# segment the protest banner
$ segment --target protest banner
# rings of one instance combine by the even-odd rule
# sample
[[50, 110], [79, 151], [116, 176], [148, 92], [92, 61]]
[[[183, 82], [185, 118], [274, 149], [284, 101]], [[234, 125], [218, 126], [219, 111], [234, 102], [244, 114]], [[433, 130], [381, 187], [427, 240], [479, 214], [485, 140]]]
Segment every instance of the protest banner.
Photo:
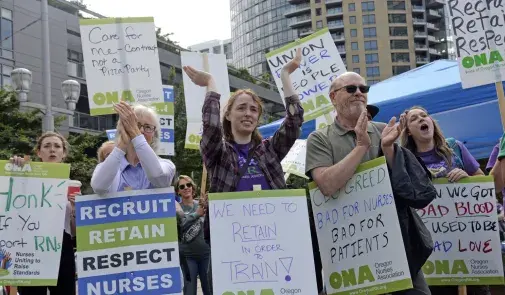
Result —
[[67, 201], [68, 180], [70, 172], [70, 165], [38, 162], [28, 162], [22, 167], [15, 166], [8, 161], [0, 161], [0, 286], [53, 286], [57, 284], [61, 253]]
[[502, 83], [505, 77], [505, 62], [504, 58], [505, 54], [505, 27], [503, 7], [501, 1], [486, 1], [464, 0], [448, 0], [446, 7], [446, 13], [450, 27], [450, 32], [454, 40], [456, 55], [458, 59], [459, 69], [463, 88], [470, 88], [492, 83], [495, 83], [500, 111], [502, 124], [505, 129], [505, 95]]
[[96, 295], [101, 294], [182, 294], [182, 280], [179, 261], [178, 239], [174, 189], [169, 188], [129, 191], [99, 195], [92, 195], [80, 196], [76, 201], [77, 248], [78, 294]]
[[[220, 99], [221, 111], [225, 107], [230, 95], [230, 90], [226, 57], [224, 54], [211, 54], [195, 52], [181, 52], [181, 60], [182, 66], [190, 66], [198, 70], [201, 70], [212, 74], [216, 84], [216, 91], [221, 95]], [[199, 146], [202, 134], [202, 109], [207, 89], [196, 85], [191, 81], [187, 74], [183, 73], [184, 92], [186, 108], [187, 124], [185, 146], [186, 149], [195, 149], [199, 150]]]
[[331, 83], [337, 76], [347, 71], [333, 40], [333, 39], [327, 27], [311, 35], [299, 40], [293, 42], [285, 46], [266, 54], [267, 59], [270, 70], [278, 88], [281, 97], [284, 97], [282, 82], [280, 76], [283, 66], [295, 57], [297, 48], [301, 48], [302, 56], [302, 61], [300, 67], [290, 75], [293, 82], [294, 89], [298, 93], [304, 109], [304, 117], [305, 121], [309, 121], [333, 110], [333, 106], [329, 97], [329, 91]]
[[161, 81], [161, 75], [153, 17], [137, 17], [130, 18], [80, 19], [80, 26], [81, 38], [88, 91], [90, 115], [97, 115], [114, 114], [113, 104], [123, 100], [133, 103], [149, 104], [164, 102]]
[[212, 257], [212, 272], [219, 275], [213, 275], [213, 293], [226, 295], [241, 294], [261, 294], [265, 295], [284, 294], [317, 294], [317, 288], [310, 234], [307, 203], [305, 190], [260, 190], [256, 191], [209, 194], [209, 214], [211, 236], [216, 237], [211, 239]]
[[[175, 136], [174, 131], [175, 127], [174, 116], [174, 90], [173, 86], [167, 85], [163, 85], [164, 102], [160, 103], [155, 103], [148, 106], [152, 107], [157, 113], [159, 118], [160, 128], [159, 132], [160, 134], [160, 141], [157, 152], [156, 151], [157, 155], [171, 156], [175, 155]], [[116, 134], [116, 129], [109, 129], [111, 130], [106, 130], [106, 132], [108, 139], [114, 141]]]
[[437, 193], [437, 198], [425, 208], [417, 211], [431, 233], [434, 244], [434, 251], [423, 267], [423, 271], [429, 285], [504, 285], [503, 267], [500, 243], [494, 184], [492, 176], [475, 176], [461, 179], [458, 183], [449, 183], [446, 178], [433, 180]]
[[384, 294], [412, 288], [412, 283], [404, 246], [386, 161], [383, 156], [360, 165], [351, 179], [338, 191], [332, 196], [324, 196], [314, 183], [309, 184], [313, 212], [323, 267], [324, 279], [328, 294]]

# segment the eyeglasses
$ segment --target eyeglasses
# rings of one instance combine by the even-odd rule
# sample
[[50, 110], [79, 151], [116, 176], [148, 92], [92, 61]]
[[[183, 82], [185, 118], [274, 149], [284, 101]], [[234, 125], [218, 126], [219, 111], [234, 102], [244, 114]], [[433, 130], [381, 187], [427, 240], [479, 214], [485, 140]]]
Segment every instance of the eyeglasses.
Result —
[[156, 129], [156, 127], [152, 125], [146, 124], [142, 124], [138, 123], [138, 128], [142, 130], [142, 128], [145, 133], [153, 133]]
[[192, 186], [192, 184], [190, 183], [185, 183], [187, 184], [182, 184], [178, 186], [179, 190], [182, 190], [186, 188], [191, 188]]
[[342, 89], [346, 89], [347, 93], [353, 94], [357, 91], [358, 87], [360, 91], [362, 93], [368, 93], [370, 88], [370, 86], [362, 85], [358, 86], [354, 85], [346, 85], [348, 86], [344, 86], [333, 91], [336, 92]]

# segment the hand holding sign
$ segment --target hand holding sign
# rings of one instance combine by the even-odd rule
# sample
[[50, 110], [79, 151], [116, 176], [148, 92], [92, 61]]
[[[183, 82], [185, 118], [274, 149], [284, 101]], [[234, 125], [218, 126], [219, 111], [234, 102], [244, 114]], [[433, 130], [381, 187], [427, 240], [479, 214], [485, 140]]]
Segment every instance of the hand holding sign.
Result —
[[282, 70], [283, 72], [287, 72], [289, 74], [293, 73], [296, 69], [298, 69], [301, 63], [302, 57], [301, 48], [298, 48], [296, 52], [296, 57], [286, 64], [284, 66]]
[[15, 155], [10, 158], [10, 163], [11, 163], [19, 167], [23, 167], [25, 163], [25, 161], [24, 157], [16, 156]]
[[464, 170], [457, 168], [452, 169], [447, 175], [449, 182], [457, 182], [460, 180], [469, 176]]

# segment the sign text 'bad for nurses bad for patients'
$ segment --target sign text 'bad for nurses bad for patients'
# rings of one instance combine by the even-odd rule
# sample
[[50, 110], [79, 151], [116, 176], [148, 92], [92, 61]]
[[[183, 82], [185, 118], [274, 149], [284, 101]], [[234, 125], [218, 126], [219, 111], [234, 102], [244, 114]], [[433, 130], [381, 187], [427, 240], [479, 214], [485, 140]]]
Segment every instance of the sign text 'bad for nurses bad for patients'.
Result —
[[0, 161], [0, 286], [53, 286], [57, 284], [61, 253], [67, 201], [68, 180], [70, 172], [70, 165], [38, 162], [28, 162], [22, 167], [15, 166], [7, 161]]
[[78, 293], [89, 295], [114, 294], [182, 294], [182, 286], [179, 260], [177, 226], [174, 189], [170, 188], [128, 191], [103, 195], [91, 195], [81, 196], [76, 200], [77, 242]]
[[323, 266], [324, 280], [328, 294], [346, 295], [361, 294], [384, 294], [412, 288], [412, 283], [404, 246], [386, 161], [383, 156], [360, 165], [351, 179], [338, 191], [332, 196], [324, 196], [314, 182], [309, 185], [315, 224]]
[[80, 19], [81, 37], [88, 90], [89, 103], [91, 115], [114, 114], [113, 104], [123, 100], [133, 103], [148, 104], [164, 102], [161, 81], [161, 76], [154, 22], [153, 17], [140, 17], [136, 18]]

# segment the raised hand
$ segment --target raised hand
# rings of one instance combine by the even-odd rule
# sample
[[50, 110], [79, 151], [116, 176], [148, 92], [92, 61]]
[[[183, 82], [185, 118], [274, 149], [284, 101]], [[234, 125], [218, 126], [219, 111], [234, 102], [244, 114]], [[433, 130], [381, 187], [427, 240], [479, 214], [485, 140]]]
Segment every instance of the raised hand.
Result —
[[186, 73], [193, 83], [197, 85], [202, 87], [206, 87], [210, 86], [213, 81], [213, 79], [212, 75], [206, 72], [198, 70], [190, 66], [184, 66], [183, 69], [185, 73]]
[[396, 117], [392, 117], [389, 122], [387, 126], [384, 129], [382, 133], [381, 139], [381, 145], [384, 147], [391, 147], [395, 141], [399, 138], [401, 130], [400, 129], [400, 124], [396, 122]]
[[115, 110], [118, 114], [122, 125], [124, 130], [129, 136], [130, 140], [141, 134], [140, 130], [138, 126], [138, 121], [133, 109], [129, 104], [122, 100], [119, 104], [115, 104], [114, 107]]
[[26, 162], [24, 157], [22, 157], [14, 155], [9, 159], [10, 163], [20, 167], [23, 167], [25, 163]]
[[300, 65], [302, 58], [301, 48], [298, 48], [296, 52], [296, 55], [294, 59], [293, 59], [285, 65], [284, 66], [282, 69], [283, 72], [286, 72], [290, 74], [294, 72]]
[[355, 127], [354, 130], [356, 134], [356, 145], [364, 147], [369, 148], [371, 144], [371, 142], [370, 138], [368, 134], [368, 125], [367, 110], [363, 111], [359, 118]]

